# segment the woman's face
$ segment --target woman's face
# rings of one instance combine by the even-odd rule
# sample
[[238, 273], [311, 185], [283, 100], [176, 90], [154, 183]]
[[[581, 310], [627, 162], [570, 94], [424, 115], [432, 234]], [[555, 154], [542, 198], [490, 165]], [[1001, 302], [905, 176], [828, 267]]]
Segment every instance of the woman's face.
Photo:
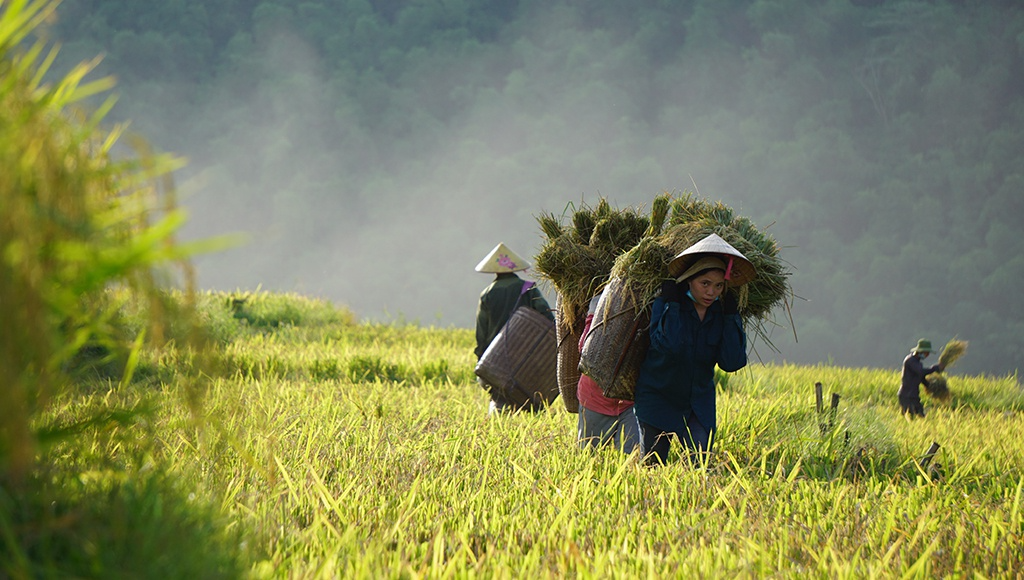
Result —
[[697, 305], [707, 309], [722, 293], [725, 289], [725, 282], [724, 273], [720, 270], [714, 269], [706, 272], [694, 278], [689, 281], [689, 289]]

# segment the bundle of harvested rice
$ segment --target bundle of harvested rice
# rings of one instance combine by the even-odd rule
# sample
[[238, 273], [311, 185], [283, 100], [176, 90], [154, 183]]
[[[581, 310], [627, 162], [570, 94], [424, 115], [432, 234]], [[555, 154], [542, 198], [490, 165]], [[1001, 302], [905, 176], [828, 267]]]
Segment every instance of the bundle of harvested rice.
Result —
[[671, 272], [669, 266], [675, 256], [711, 234], [717, 234], [745, 256], [754, 267], [756, 274], [753, 280], [736, 290], [741, 316], [746, 326], [773, 348], [764, 324], [774, 322], [769, 315], [778, 304], [786, 304], [791, 292], [788, 282], [789, 273], [779, 256], [779, 249], [774, 239], [759, 230], [747, 218], [735, 218], [731, 209], [721, 203], [699, 199], [690, 194], [671, 201], [671, 217], [668, 227], [660, 233], [652, 228], [635, 246], [619, 256], [612, 267], [611, 280], [602, 296], [581, 356], [580, 368], [596, 381], [606, 396], [623, 399], [632, 399], [634, 385], [648, 345], [646, 333], [650, 318], [650, 307], [664, 281], [678, 276], [681, 272]]
[[949, 401], [951, 394], [946, 377], [941, 373], [931, 373], [925, 380], [924, 384], [926, 392], [932, 397], [940, 401]]
[[567, 324], [571, 325], [575, 324], [575, 314], [581, 305], [586, 305], [592, 296], [598, 292], [607, 279], [607, 273], [613, 262], [613, 257], [595, 248], [576, 242], [572, 233], [566, 233], [548, 241], [537, 256], [535, 262], [535, 267], [541, 278], [549, 280], [553, 285], [561, 298], [561, 309]]
[[559, 387], [563, 402], [569, 412], [578, 412], [577, 384], [581, 371], [587, 371], [588, 367], [580, 364], [579, 343], [588, 305], [592, 297], [596, 295], [608, 284], [611, 270], [617, 257], [637, 244], [645, 236], [649, 238], [659, 233], [668, 215], [670, 207], [670, 195], [661, 195], [653, 201], [650, 219], [643, 215], [637, 208], [613, 209], [606, 199], [601, 199], [595, 209], [585, 205], [572, 213], [570, 225], [564, 226], [553, 214], [544, 214], [537, 218], [542, 231], [548, 238], [535, 260], [537, 270], [541, 276], [551, 282], [557, 290], [556, 311], [556, 328], [559, 332], [558, 341], [558, 369]]
[[967, 350], [968, 342], [953, 338], [944, 347], [938, 358], [938, 363], [946, 370], [955, 363]]
[[664, 195], [655, 199], [650, 217], [644, 216], [638, 208], [614, 209], [603, 197], [594, 208], [583, 204], [572, 213], [569, 225], [563, 226], [560, 219], [549, 213], [540, 215], [537, 219], [547, 239], [535, 259], [535, 267], [541, 277], [551, 282], [559, 294], [562, 314], [566, 324], [574, 326], [578, 314], [607, 282], [616, 257], [633, 247], [643, 238], [659, 231], [668, 215], [670, 196]]
[[[948, 401], [951, 397], [951, 392], [948, 385], [948, 379], [942, 371], [928, 375], [924, 383], [926, 392], [932, 397], [940, 401]], [[968, 343], [954, 338], [947, 342], [939, 356], [938, 362], [942, 367], [943, 371], [953, 365], [966, 351]]]
[[612, 271], [612, 277], [621, 277], [628, 281], [637, 301], [648, 308], [658, 292], [661, 283], [672, 275], [667, 266], [674, 256], [711, 234], [717, 234], [745, 256], [755, 268], [757, 275], [754, 280], [738, 289], [728, 290], [737, 293], [741, 317], [746, 325], [767, 344], [773, 348], [765, 324], [776, 324], [771, 317], [772, 310], [781, 305], [788, 307], [792, 291], [787, 280], [791, 274], [779, 255], [779, 246], [773, 238], [759, 229], [747, 218], [734, 216], [732, 210], [720, 202], [711, 202], [689, 194], [672, 201], [669, 225], [661, 235], [643, 239], [636, 247], [618, 257]]

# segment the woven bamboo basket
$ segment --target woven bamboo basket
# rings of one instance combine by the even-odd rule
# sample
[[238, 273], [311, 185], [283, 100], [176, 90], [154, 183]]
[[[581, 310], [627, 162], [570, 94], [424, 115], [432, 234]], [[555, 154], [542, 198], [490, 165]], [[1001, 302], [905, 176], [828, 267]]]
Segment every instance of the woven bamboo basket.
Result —
[[476, 365], [475, 372], [497, 395], [519, 407], [538, 407], [551, 402], [559, 393], [557, 374], [557, 345], [555, 327], [550, 320], [531, 308], [523, 306], [515, 310], [502, 330], [492, 341]]
[[577, 387], [581, 375], [579, 371], [580, 354], [579, 343], [585, 325], [586, 315], [584, 309], [578, 308], [571, 318], [563, 312], [563, 306], [561, 297], [556, 295], [556, 306], [555, 310], [557, 351], [557, 370], [558, 386], [562, 401], [569, 413], [578, 413], [579, 407], [579, 402], [577, 394]]
[[633, 401], [635, 386], [640, 368], [650, 343], [649, 336], [650, 311], [638, 305], [636, 295], [622, 278], [612, 278], [602, 294], [580, 357], [579, 370], [593, 379], [606, 397]]

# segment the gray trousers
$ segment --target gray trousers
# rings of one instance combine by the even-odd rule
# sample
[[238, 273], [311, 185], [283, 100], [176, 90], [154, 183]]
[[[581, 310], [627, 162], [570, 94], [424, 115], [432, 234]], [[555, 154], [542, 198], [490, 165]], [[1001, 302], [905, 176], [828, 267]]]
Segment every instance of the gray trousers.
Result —
[[638, 448], [640, 443], [638, 424], [632, 406], [618, 415], [607, 415], [590, 410], [580, 405], [578, 415], [578, 440], [581, 448], [611, 445], [627, 454]]

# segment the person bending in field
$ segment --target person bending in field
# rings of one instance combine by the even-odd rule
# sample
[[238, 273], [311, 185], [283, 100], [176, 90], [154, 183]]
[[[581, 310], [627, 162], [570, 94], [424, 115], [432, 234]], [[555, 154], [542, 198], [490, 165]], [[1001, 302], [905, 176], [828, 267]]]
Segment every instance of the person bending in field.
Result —
[[726, 372], [734, 372], [747, 365], [746, 336], [738, 310], [737, 296], [731, 289], [751, 281], [756, 275], [753, 265], [738, 251], [719, 236], [712, 234], [675, 257], [669, 265], [669, 273], [676, 278], [666, 280], [652, 305], [649, 349], [641, 365], [635, 390], [635, 410], [640, 430], [644, 460], [650, 465], [664, 464], [668, 458], [671, 439], [678, 439], [689, 451], [691, 460], [699, 460], [700, 456], [710, 452], [716, 428], [716, 388], [714, 373], [716, 365]]
[[[639, 447], [639, 431], [632, 401], [606, 397], [597, 383], [590, 377], [582, 373], [576, 387], [579, 401], [578, 424], [578, 440], [581, 447], [599, 447], [605, 445], [611, 445], [627, 454], [631, 453]], [[581, 353], [591, 327], [600, 297], [600, 292], [590, 302], [579, 344]]]
[[[494, 280], [481, 292], [477, 309], [476, 322], [476, 343], [475, 354], [478, 360], [482, 357], [490, 344], [502, 329], [515, 309], [521, 305], [527, 305], [542, 314], [554, 323], [554, 316], [545, 298], [532, 281], [525, 281], [514, 273], [528, 269], [530, 265], [527, 261], [521, 258], [503, 243], [499, 243], [475, 268], [476, 272], [496, 274]], [[504, 398], [494, 389], [480, 380], [481, 386], [491, 394], [489, 413], [504, 411], [518, 410], [517, 406]]]
[[898, 398], [902, 413], [910, 417], [920, 416], [924, 417], [925, 413], [920, 396], [920, 386], [926, 382], [927, 375], [944, 370], [940, 363], [929, 367], [924, 367], [923, 362], [930, 354], [932, 347], [930, 340], [920, 339], [917, 344], [905, 358], [902, 367], [901, 385], [898, 391]]

